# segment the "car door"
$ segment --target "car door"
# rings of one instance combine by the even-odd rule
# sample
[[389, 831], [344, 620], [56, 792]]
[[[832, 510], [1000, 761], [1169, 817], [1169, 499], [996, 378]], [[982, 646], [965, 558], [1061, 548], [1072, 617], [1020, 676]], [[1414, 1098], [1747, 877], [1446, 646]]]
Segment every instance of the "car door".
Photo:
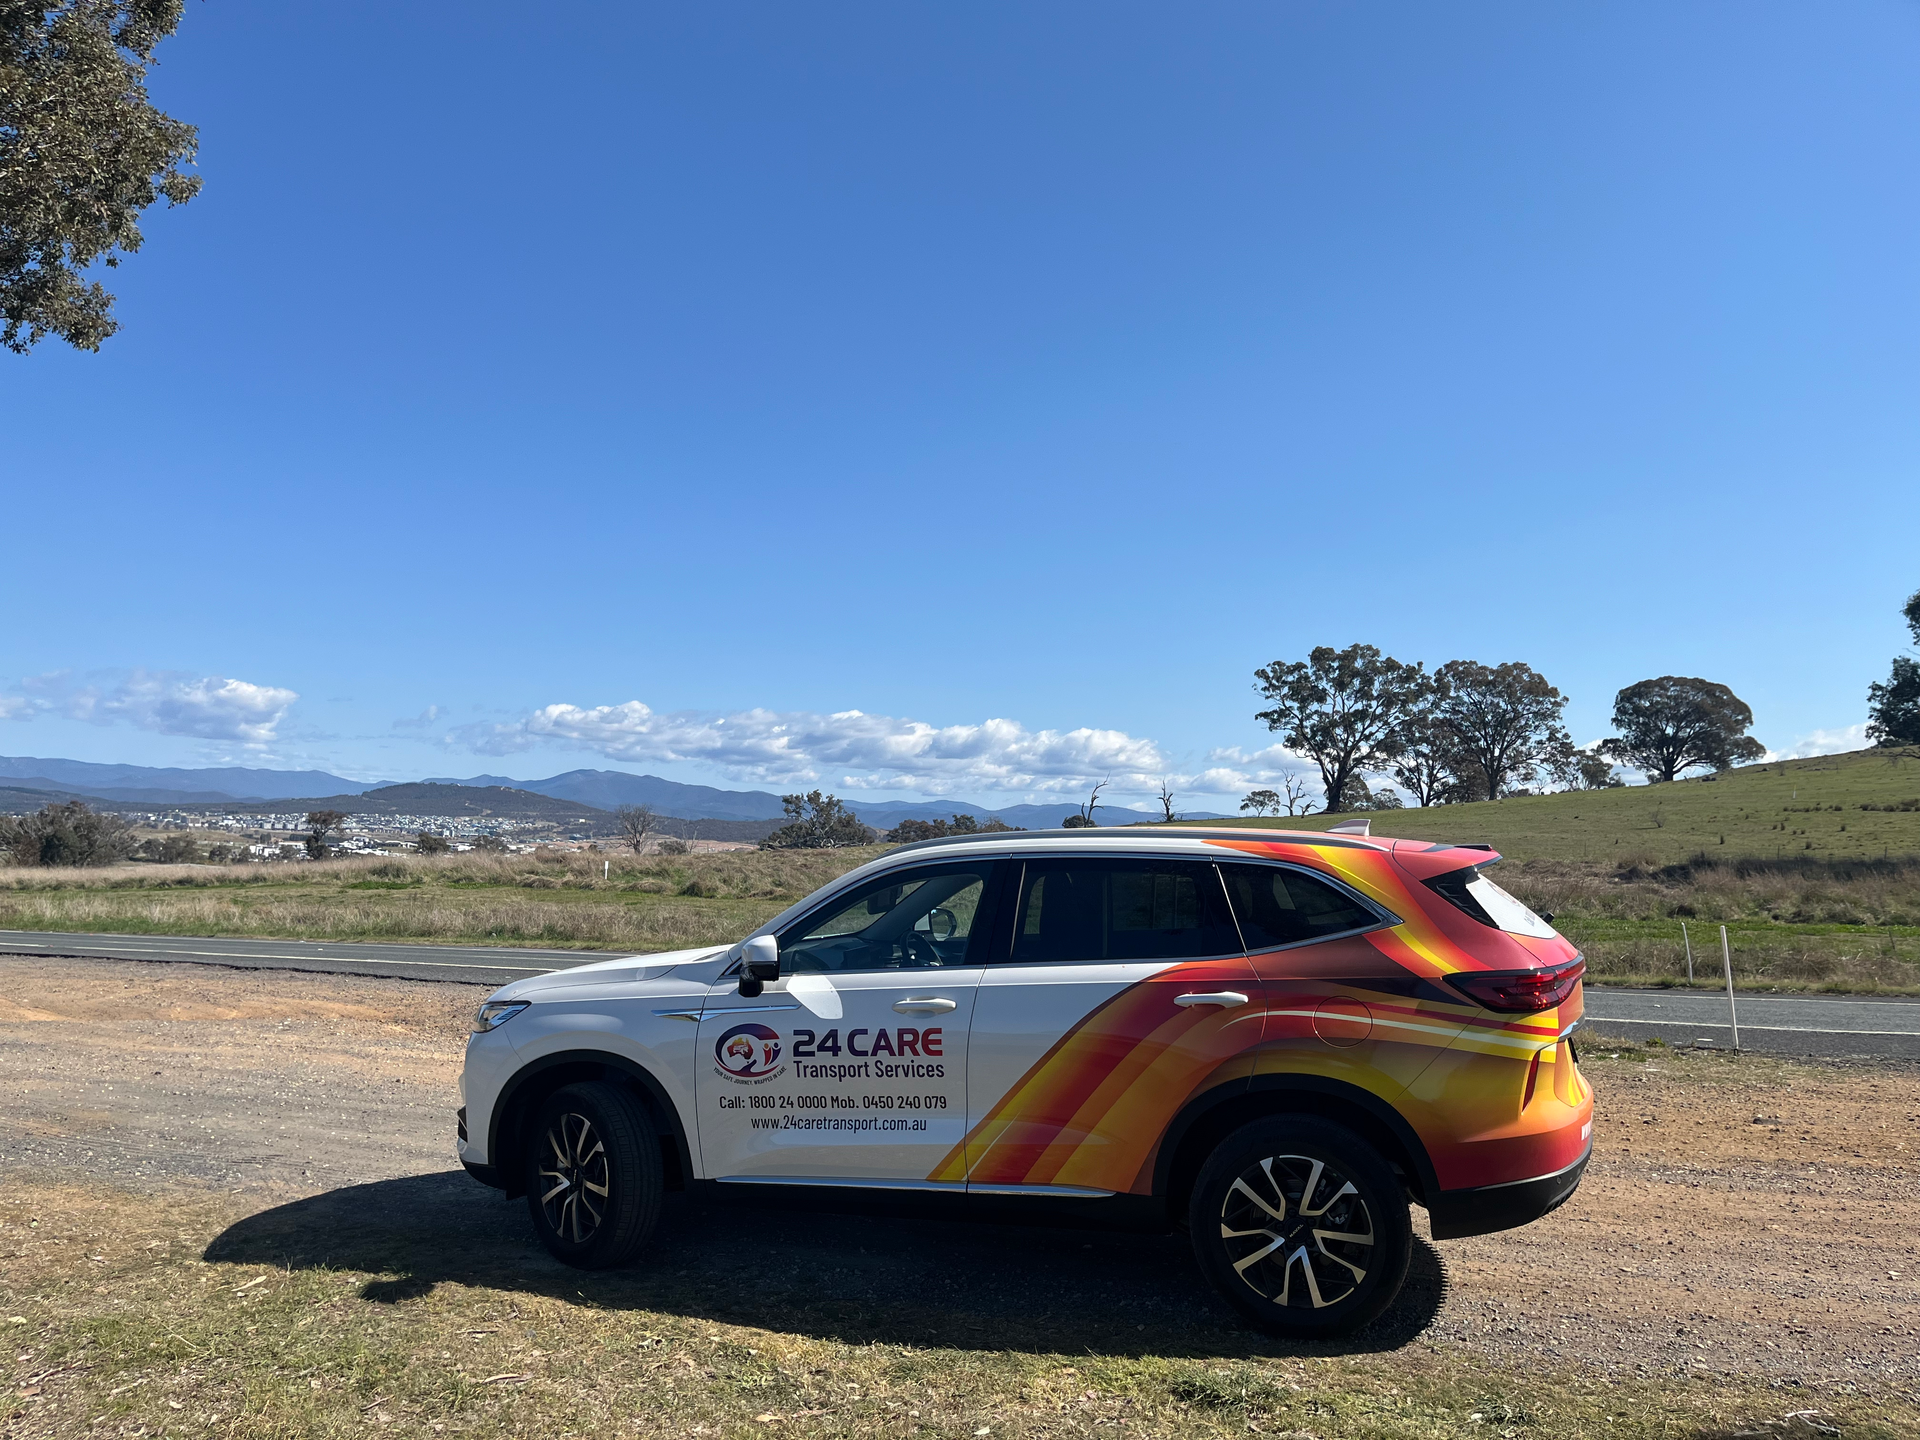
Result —
[[968, 1139], [964, 1154], [940, 1173], [966, 1175], [970, 1193], [1076, 1194], [1151, 1191], [1151, 1160], [1168, 1121], [1188, 1099], [1217, 1084], [1245, 1084], [1262, 1030], [1255, 988], [1219, 876], [1210, 861], [1051, 857], [1026, 861], [1008, 891], [1011, 916], [983, 972], [969, 1045]]
[[872, 1184], [940, 1189], [931, 1172], [961, 1144], [965, 1128], [967, 1039], [979, 978], [996, 864], [985, 861], [899, 869], [835, 896], [778, 935], [782, 974], [753, 999], [740, 996], [735, 978], [719, 980], [707, 998], [699, 1023], [696, 1088], [703, 1170], [710, 1177], [739, 1181]]
[[1448, 988], [1407, 971], [1367, 937], [1392, 919], [1345, 885], [1296, 864], [1248, 861], [1219, 862], [1268, 1017], [1257, 1074], [1314, 1075], [1353, 1084], [1392, 1103], [1445, 1052], [1462, 1031], [1469, 1007]]

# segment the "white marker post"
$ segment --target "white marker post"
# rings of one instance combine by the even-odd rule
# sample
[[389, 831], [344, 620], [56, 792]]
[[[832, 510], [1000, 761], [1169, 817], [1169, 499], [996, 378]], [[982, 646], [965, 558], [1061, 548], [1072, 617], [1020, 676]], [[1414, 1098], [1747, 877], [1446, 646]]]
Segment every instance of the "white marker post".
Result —
[[1682, 921], [1683, 938], [1686, 954], [1687, 978], [1690, 985], [1694, 982], [1695, 977], [1694, 968], [1694, 961], [1686, 921]]
[[1737, 1054], [1740, 1048], [1736, 1008], [1727, 929], [1723, 924], [1720, 928], [1731, 1024], [1733, 1049]]

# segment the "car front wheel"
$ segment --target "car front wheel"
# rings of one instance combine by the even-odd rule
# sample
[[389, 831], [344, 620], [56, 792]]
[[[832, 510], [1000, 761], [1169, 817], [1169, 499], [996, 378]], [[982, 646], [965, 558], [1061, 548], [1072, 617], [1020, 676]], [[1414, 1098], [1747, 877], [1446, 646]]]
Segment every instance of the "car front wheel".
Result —
[[664, 1186], [658, 1134], [641, 1104], [628, 1091], [611, 1084], [593, 1082], [568, 1085], [547, 1098], [536, 1111], [528, 1146], [527, 1201], [531, 1219], [548, 1251], [566, 1264], [583, 1269], [610, 1269], [628, 1262], [648, 1238], [658, 1218]]
[[1408, 1206], [1394, 1173], [1377, 1151], [1345, 1127], [1312, 1118], [1260, 1120], [1229, 1135], [1202, 1166], [1190, 1200], [1189, 1219], [1192, 1241], [1203, 1273], [1227, 1302], [1262, 1329], [1302, 1339], [1338, 1335], [1363, 1326], [1389, 1307], [1404, 1283], [1412, 1250]]

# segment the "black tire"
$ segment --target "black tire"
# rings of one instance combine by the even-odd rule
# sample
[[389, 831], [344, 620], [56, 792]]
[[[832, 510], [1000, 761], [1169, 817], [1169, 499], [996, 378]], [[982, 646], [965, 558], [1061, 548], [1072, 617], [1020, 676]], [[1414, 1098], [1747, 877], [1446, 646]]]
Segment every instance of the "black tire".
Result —
[[1331, 1122], [1303, 1117], [1259, 1121], [1240, 1128], [1220, 1143], [1197, 1175], [1188, 1210], [1191, 1237], [1200, 1267], [1219, 1294], [1248, 1320], [1272, 1333], [1303, 1339], [1344, 1334], [1365, 1325], [1392, 1304], [1406, 1279], [1411, 1253], [1411, 1221], [1400, 1181], [1377, 1151], [1352, 1132]]
[[651, 1235], [662, 1207], [663, 1175], [658, 1133], [640, 1101], [628, 1091], [613, 1084], [593, 1082], [569, 1085], [554, 1092], [537, 1108], [527, 1140], [527, 1204], [534, 1226], [549, 1252], [566, 1264], [583, 1269], [610, 1269], [627, 1263]]

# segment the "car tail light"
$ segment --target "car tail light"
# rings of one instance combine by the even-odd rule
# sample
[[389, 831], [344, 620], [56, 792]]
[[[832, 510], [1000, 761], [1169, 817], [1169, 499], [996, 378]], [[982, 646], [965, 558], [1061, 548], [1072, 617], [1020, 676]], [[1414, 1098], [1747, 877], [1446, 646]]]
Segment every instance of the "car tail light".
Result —
[[1557, 1007], [1569, 998], [1580, 981], [1586, 969], [1584, 959], [1577, 959], [1549, 968], [1516, 971], [1455, 973], [1445, 977], [1450, 984], [1477, 1004], [1494, 1011], [1513, 1013], [1535, 1013]]

